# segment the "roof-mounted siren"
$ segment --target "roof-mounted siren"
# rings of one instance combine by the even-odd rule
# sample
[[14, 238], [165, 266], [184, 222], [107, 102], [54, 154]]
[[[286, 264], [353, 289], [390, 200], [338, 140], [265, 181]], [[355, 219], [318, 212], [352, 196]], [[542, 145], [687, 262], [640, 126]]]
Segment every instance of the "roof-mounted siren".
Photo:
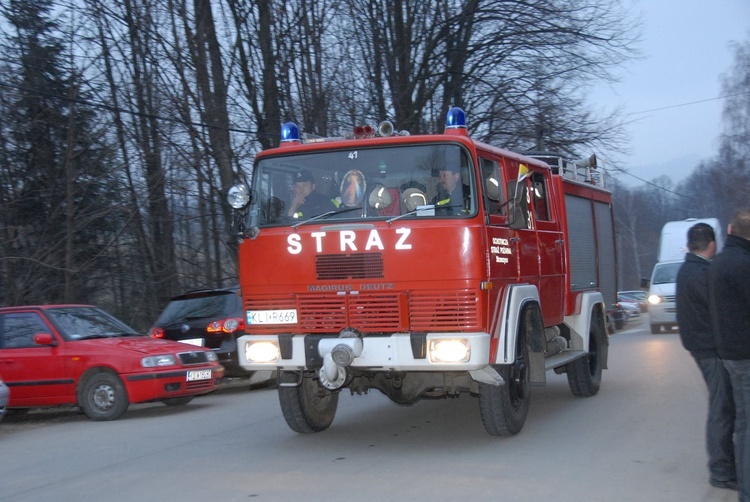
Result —
[[446, 119], [445, 134], [463, 135], [468, 137], [468, 132], [466, 126], [466, 118], [465, 113], [460, 107], [452, 107], [447, 113]]
[[388, 137], [394, 135], [394, 127], [392, 123], [387, 120], [383, 120], [385, 121], [380, 122], [377, 129], [379, 136], [384, 137]]
[[593, 154], [589, 157], [574, 161], [574, 165], [576, 166], [576, 170], [577, 176], [583, 176], [585, 181], [597, 185], [601, 184], [601, 178], [600, 173], [596, 171], [597, 167], [598, 167], [596, 154]]
[[300, 144], [300, 139], [299, 130], [296, 124], [292, 122], [287, 122], [282, 124], [281, 131], [281, 142], [280, 146], [291, 146], [295, 144]]

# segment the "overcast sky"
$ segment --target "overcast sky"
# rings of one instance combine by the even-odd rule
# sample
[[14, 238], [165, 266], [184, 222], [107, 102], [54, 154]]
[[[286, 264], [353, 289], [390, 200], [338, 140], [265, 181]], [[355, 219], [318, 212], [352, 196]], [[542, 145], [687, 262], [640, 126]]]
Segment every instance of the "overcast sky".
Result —
[[[631, 155], [620, 159], [624, 168], [648, 182], [661, 175], [667, 175], [677, 182], [692, 171], [700, 161], [715, 157], [718, 150], [718, 137], [721, 131], [721, 112], [723, 104], [721, 86], [720, 75], [729, 71], [733, 61], [730, 41], [744, 42], [750, 38], [750, 0], [624, 0], [636, 11], [642, 12], [643, 38], [640, 48], [645, 58], [628, 64], [621, 72], [622, 82], [599, 88], [593, 95], [594, 104], [610, 111], [616, 105], [622, 105], [627, 118], [637, 121], [628, 127]], [[631, 176], [619, 175], [620, 180], [633, 187], [644, 183]]]

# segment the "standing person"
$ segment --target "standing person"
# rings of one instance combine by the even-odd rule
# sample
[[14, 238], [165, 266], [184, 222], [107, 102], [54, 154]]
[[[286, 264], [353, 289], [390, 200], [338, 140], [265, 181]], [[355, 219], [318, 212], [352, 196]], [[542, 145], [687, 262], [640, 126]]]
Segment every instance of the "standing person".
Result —
[[676, 297], [677, 319], [682, 344], [694, 358], [708, 387], [709, 405], [706, 427], [706, 444], [708, 455], [709, 481], [711, 485], [720, 488], [737, 489], [734, 447], [733, 441], [735, 410], [730, 379], [729, 375], [717, 353], [710, 313], [708, 274], [709, 262], [716, 252], [716, 244], [714, 230], [709, 224], [698, 223], [687, 230], [687, 253], [676, 277]]
[[723, 249], [715, 258], [709, 267], [709, 287], [712, 318], [717, 345], [718, 354], [730, 376], [737, 415], [735, 426], [736, 436], [738, 488], [740, 502], [750, 502], [750, 433], [748, 429], [750, 417], [750, 208], [741, 208], [736, 211], [728, 227], [728, 237]]

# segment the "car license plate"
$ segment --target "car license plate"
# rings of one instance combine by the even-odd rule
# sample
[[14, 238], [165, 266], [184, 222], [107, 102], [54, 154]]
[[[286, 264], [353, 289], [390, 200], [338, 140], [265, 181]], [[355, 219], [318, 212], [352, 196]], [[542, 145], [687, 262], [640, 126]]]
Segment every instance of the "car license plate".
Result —
[[179, 342], [196, 346], [203, 346], [204, 342], [204, 338], [193, 338], [195, 339], [190, 339], [178, 340]]
[[187, 372], [187, 381], [194, 381], [205, 380], [210, 379], [212, 374], [212, 370], [192, 370]]
[[296, 309], [290, 309], [286, 310], [270, 310], [248, 311], [246, 313], [248, 325], [256, 325], [263, 324], [267, 325], [272, 324], [297, 324], [297, 313]]

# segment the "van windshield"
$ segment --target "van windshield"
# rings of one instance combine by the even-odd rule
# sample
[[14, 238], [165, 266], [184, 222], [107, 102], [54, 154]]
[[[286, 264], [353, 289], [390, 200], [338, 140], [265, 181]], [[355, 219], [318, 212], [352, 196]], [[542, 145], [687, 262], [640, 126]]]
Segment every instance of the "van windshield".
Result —
[[[251, 225], [260, 227], [303, 224], [311, 219], [324, 222], [358, 219], [388, 219], [396, 217], [469, 217], [477, 212], [473, 167], [467, 151], [457, 144], [429, 144], [372, 148], [362, 148], [360, 143], [352, 149], [303, 153], [269, 157], [259, 160], [254, 172], [253, 190], [257, 193], [250, 211]], [[416, 209], [434, 203], [434, 209]]]
[[652, 284], [657, 284], [672, 283], [676, 282], [676, 276], [683, 262], [673, 262], [675, 263], [656, 264], [653, 275]]

